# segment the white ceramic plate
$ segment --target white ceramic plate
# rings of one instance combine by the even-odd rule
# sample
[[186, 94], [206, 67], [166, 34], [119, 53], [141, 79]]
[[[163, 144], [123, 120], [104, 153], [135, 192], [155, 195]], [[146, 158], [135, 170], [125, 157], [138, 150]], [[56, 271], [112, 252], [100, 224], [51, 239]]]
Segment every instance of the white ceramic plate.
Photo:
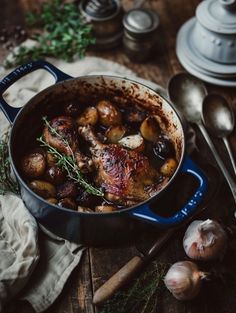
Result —
[[210, 76], [214, 78], [224, 79], [229, 80], [227, 79], [233, 80], [231, 79], [236, 79], [236, 75], [230, 74], [212, 73], [214, 72], [208, 71], [198, 66], [195, 63], [194, 64], [186, 53], [186, 50], [182, 49], [181, 46], [177, 46], [179, 47], [175, 49], [177, 50], [178, 48], [178, 54], [180, 54], [182, 55], [182, 59], [185, 59], [186, 62], [189, 63], [192, 68], [201, 73], [205, 75]]
[[227, 87], [235, 87], [236, 85], [236, 79], [226, 79], [213, 77], [203, 73], [204, 72], [201, 72], [192, 65], [190, 61], [186, 59], [186, 58], [178, 48], [177, 46], [176, 52], [180, 62], [187, 71], [193, 75], [206, 82], [217, 85]]

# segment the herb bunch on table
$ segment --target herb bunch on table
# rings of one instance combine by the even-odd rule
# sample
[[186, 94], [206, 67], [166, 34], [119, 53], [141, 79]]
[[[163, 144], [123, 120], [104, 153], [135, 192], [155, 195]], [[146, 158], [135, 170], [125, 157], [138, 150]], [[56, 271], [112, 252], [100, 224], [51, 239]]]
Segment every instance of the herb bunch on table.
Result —
[[32, 38], [35, 42], [35, 44], [29, 46], [22, 44], [12, 52], [11, 58], [5, 62], [5, 67], [11, 67], [28, 62], [29, 61], [36, 60], [48, 57], [54, 57], [68, 61], [72, 61], [76, 57], [83, 58], [89, 46], [95, 43], [95, 40], [92, 34], [92, 28], [90, 24], [88, 24], [80, 14], [77, 5], [74, 3], [66, 3], [62, 0], [52, 0], [51, 2], [42, 4], [40, 12], [32, 13], [28, 13], [26, 21], [29, 27], [37, 29], [32, 36]]

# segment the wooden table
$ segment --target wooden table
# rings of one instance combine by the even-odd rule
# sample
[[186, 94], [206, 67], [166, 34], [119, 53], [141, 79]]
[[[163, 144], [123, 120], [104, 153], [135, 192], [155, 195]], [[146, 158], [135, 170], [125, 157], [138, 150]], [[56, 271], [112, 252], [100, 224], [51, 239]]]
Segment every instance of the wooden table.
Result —
[[[101, 57], [121, 63], [136, 72], [139, 76], [157, 83], [165, 87], [171, 76], [183, 70], [176, 57], [175, 50], [176, 33], [182, 24], [188, 19], [193, 16], [199, 0], [146, 0], [145, 5], [154, 9], [159, 13], [161, 20], [161, 25], [159, 32], [158, 44], [156, 53], [146, 64], [135, 64], [129, 61], [122, 48], [111, 51], [97, 53], [93, 52], [88, 54]], [[137, 252], [134, 246], [129, 247], [109, 248], [90, 248], [84, 254], [81, 264], [75, 269], [67, 283], [62, 293], [56, 302], [47, 312], [54, 313], [94, 313], [100, 310], [92, 305], [92, 299], [94, 291], [124, 264]], [[195, 301], [183, 303], [176, 300], [172, 297], [168, 291], [164, 292], [156, 312], [165, 313], [227, 313], [236, 313], [236, 303], [235, 288], [233, 293], [227, 286], [223, 286], [219, 284], [210, 290], [206, 289], [200, 297]], [[0, 21], [1, 27], [11, 25], [24, 24], [24, 13], [28, 10], [36, 5], [34, 0], [17, 0], [11, 1], [5, 0], [1, 0]], [[157, 257], [157, 260], [172, 263], [186, 258], [182, 246], [182, 239], [183, 233], [179, 232], [165, 247]], [[227, 186], [223, 184], [220, 192], [210, 212], [207, 216], [223, 216], [227, 215], [227, 208], [232, 202], [231, 194]], [[215, 91], [227, 97], [236, 110], [236, 89], [221, 88], [216, 86], [207, 85], [208, 91]], [[199, 134], [198, 143], [202, 153], [209, 161], [214, 162], [208, 149]], [[132, 0], [123, 0], [123, 5], [126, 10], [132, 7]], [[18, 307], [16, 313], [31, 312], [34, 310], [24, 307]], [[230, 136], [234, 151], [236, 154], [236, 135]], [[220, 152], [226, 161], [224, 149], [218, 140], [216, 145], [220, 148]], [[0, 49], [0, 60], [3, 60], [6, 52], [2, 46]]]

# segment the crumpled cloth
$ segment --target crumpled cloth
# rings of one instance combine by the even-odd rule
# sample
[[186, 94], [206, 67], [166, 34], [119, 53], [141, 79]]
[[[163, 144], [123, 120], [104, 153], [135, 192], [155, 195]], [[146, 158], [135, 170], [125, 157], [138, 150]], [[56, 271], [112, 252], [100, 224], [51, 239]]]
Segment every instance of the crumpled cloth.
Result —
[[2, 311], [3, 303], [15, 296], [19, 290], [20, 290], [24, 287], [38, 262], [39, 258], [38, 235], [38, 227], [36, 222], [29, 212], [18, 197], [13, 195], [9, 195], [7, 196], [0, 196], [0, 311]]
[[[19, 197], [14, 195], [8, 195], [4, 196], [0, 196], [0, 313], [2, 310], [2, 306], [10, 300], [18, 297], [29, 302], [36, 312], [42, 312], [48, 308], [54, 302], [61, 292], [69, 276], [74, 268], [79, 264], [84, 247], [74, 243], [69, 242], [52, 234], [40, 225], [38, 227], [35, 220], [28, 211]], [[93, 74], [111, 74], [119, 76], [132, 78], [144, 84], [166, 96], [165, 90], [161, 87], [151, 82], [137, 77], [132, 71], [125, 67], [116, 63], [99, 58], [93, 57], [86, 57], [85, 59], [70, 63], [51, 59], [47, 60], [66, 73], [74, 77], [82, 75]], [[10, 105], [19, 107], [25, 104], [29, 99], [40, 91], [53, 83], [53, 77], [44, 70], [37, 70], [21, 79], [12, 86], [5, 92], [4, 97]], [[2, 112], [0, 112], [0, 135], [4, 133], [9, 126], [7, 121]], [[0, 66], [0, 77], [4, 77], [7, 73]], [[191, 147], [194, 148], [194, 132], [190, 137]]]
[[41, 226], [42, 231], [38, 233], [38, 228], [37, 223], [34, 218], [25, 207], [20, 198], [14, 195], [0, 196], [0, 296], [0, 310], [4, 311], [2, 305], [17, 295], [21, 289], [20, 299], [28, 301], [32, 305], [36, 312], [41, 312], [47, 309], [55, 300], [62, 290], [71, 272], [80, 261], [82, 252], [84, 248], [79, 245], [69, 242], [56, 236]]

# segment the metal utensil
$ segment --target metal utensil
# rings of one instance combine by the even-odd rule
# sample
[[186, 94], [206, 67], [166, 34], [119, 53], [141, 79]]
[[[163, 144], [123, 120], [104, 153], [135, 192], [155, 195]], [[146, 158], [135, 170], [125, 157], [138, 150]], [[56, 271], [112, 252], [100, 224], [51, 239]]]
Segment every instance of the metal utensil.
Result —
[[236, 166], [232, 152], [229, 143], [227, 136], [231, 134], [234, 128], [235, 124], [234, 113], [231, 107], [225, 98], [219, 95], [215, 94], [211, 94], [206, 96], [203, 102], [202, 111], [202, 117], [205, 125], [211, 132], [215, 136], [222, 139], [225, 145], [229, 155], [235, 173], [236, 175]]
[[168, 85], [168, 91], [170, 99], [183, 114], [189, 123], [190, 122], [196, 124], [201, 132], [213, 154], [213, 155], [225, 178], [230, 188], [235, 202], [236, 202], [236, 183], [235, 183], [220, 157], [211, 139], [202, 122], [201, 116], [202, 112], [202, 104], [204, 99], [207, 94], [207, 91], [203, 83], [198, 79], [191, 75], [187, 73], [181, 73], [172, 77]]

